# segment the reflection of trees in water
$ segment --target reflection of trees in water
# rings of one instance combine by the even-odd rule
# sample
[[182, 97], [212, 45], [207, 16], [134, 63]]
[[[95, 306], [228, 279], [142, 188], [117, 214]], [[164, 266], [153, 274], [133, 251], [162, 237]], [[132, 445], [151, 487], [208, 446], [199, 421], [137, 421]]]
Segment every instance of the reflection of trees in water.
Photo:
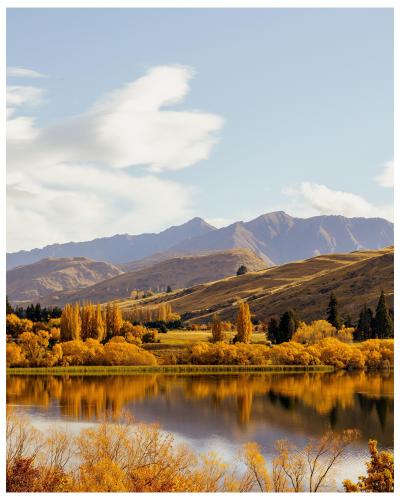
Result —
[[[8, 403], [48, 407], [57, 402], [63, 415], [78, 419], [89, 419], [98, 418], [106, 411], [117, 417], [128, 403], [143, 402], [149, 399], [166, 401], [172, 407], [184, 411], [184, 401], [206, 401], [217, 409], [216, 413], [222, 416], [233, 403], [236, 407], [236, 420], [242, 427], [262, 414], [272, 420], [279, 414], [278, 421], [296, 422], [300, 426], [309, 425], [307, 418], [315, 421], [315, 414], [325, 417], [330, 427], [334, 429], [343, 424], [350, 414], [377, 419], [382, 433], [386, 428], [389, 414], [393, 414], [393, 376], [376, 373], [339, 373], [271, 374], [254, 375], [246, 374], [223, 376], [139, 375], [127, 376], [8, 376], [7, 381]], [[359, 422], [349, 422], [350, 427]]]

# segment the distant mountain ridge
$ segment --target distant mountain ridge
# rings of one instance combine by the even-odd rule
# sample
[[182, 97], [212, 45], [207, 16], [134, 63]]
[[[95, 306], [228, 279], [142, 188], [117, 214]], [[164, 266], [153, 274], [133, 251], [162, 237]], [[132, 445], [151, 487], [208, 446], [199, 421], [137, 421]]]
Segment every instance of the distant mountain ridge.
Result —
[[173, 226], [159, 233], [146, 233], [138, 235], [116, 235], [83, 242], [73, 242], [61, 244], [52, 244], [40, 249], [7, 253], [7, 271], [17, 266], [30, 264], [45, 258], [54, 257], [86, 257], [94, 260], [105, 261], [118, 264], [144, 258], [154, 253], [165, 251], [181, 241], [207, 233], [215, 228], [200, 218], [194, 218], [180, 226]]
[[66, 257], [62, 258], [47, 258], [35, 263], [24, 266], [20, 266], [7, 272], [7, 292], [8, 298], [12, 301], [39, 301], [42, 296], [61, 291], [73, 289], [77, 289], [90, 286], [101, 281], [114, 277], [123, 273], [118, 267], [110, 263], [94, 261], [83, 257]]
[[46, 257], [59, 257], [82, 256], [115, 264], [123, 264], [126, 269], [134, 269], [137, 261], [154, 256], [156, 261], [162, 261], [164, 252], [165, 258], [238, 248], [246, 248], [253, 251], [269, 265], [276, 265], [329, 253], [376, 249], [394, 245], [393, 223], [381, 218], [347, 218], [342, 216], [326, 215], [304, 218], [292, 217], [284, 212], [279, 211], [262, 215], [248, 222], [240, 221], [225, 227], [217, 229], [200, 218], [195, 218], [182, 225], [169, 228], [160, 233], [143, 234], [135, 236], [125, 235], [117, 235], [85, 242], [50, 245], [44, 248], [7, 254], [7, 269], [35, 262]]

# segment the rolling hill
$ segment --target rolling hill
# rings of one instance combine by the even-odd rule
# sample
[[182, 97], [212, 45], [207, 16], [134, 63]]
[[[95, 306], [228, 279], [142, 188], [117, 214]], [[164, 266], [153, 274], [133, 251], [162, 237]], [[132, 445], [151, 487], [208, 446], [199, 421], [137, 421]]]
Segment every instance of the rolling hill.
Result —
[[[279, 315], [290, 308], [296, 309], [300, 318], [308, 321], [325, 317], [327, 306], [331, 292], [336, 293], [342, 314], [349, 314], [355, 319], [362, 304], [375, 308], [381, 289], [385, 291], [389, 305], [393, 308], [394, 272], [394, 250], [392, 246], [381, 250], [371, 251], [359, 251], [343, 254], [328, 254], [301, 261], [294, 262], [239, 276], [232, 277], [174, 292], [168, 295], [163, 294], [139, 301], [141, 305], [150, 305], [165, 301], [170, 303], [174, 311], [179, 313], [187, 321], [197, 323], [209, 322], [213, 314], [217, 313], [224, 319], [235, 320], [237, 312], [237, 300], [246, 299], [255, 318], [265, 321], [272, 316]], [[138, 302], [128, 300], [120, 302], [122, 309], [127, 310]]]
[[78, 290], [72, 290], [62, 293], [56, 293], [45, 297], [41, 300], [41, 304], [63, 305], [67, 302], [83, 301], [88, 300], [95, 302], [100, 302], [129, 297], [133, 290], [165, 290], [169, 285], [173, 289], [189, 287], [202, 283], [213, 281], [230, 276], [235, 275], [238, 268], [243, 264], [251, 271], [266, 268], [265, 262], [249, 250], [235, 249], [202, 255], [179, 257], [156, 263], [143, 269], [118, 275], [89, 287]]
[[68, 257], [64, 258], [47, 258], [30, 265], [18, 267], [7, 272], [7, 286], [6, 286], [8, 298], [13, 302], [24, 301], [39, 301], [42, 296], [61, 291], [86, 287], [121, 274], [122, 272], [119, 268], [110, 263], [94, 261], [83, 257]]
[[324, 254], [383, 248], [393, 244], [393, 224], [382, 218], [348, 218], [341, 216], [321, 216], [306, 218], [292, 217], [284, 212], [273, 212], [256, 218], [248, 222], [236, 222], [226, 227], [217, 229], [200, 218], [195, 218], [188, 222], [179, 226], [174, 226], [158, 234], [126, 235], [117, 235], [85, 242], [48, 245], [44, 248], [7, 254], [7, 269], [29, 264], [50, 257], [68, 257], [81, 256], [120, 265], [127, 271], [137, 270], [173, 257], [240, 248], [245, 248], [254, 252], [269, 265], [276, 265]]

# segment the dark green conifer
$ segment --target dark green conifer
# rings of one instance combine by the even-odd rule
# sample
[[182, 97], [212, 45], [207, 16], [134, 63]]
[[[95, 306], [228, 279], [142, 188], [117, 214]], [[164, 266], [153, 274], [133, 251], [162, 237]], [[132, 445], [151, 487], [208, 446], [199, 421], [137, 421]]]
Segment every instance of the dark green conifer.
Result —
[[382, 290], [376, 310], [375, 316], [374, 327], [376, 337], [381, 339], [386, 338], [393, 338], [393, 322], [390, 316], [386, 305], [386, 301], [383, 289]]
[[332, 293], [330, 297], [330, 300], [328, 305], [327, 314], [327, 321], [333, 325], [336, 329], [340, 329], [341, 328], [343, 323], [342, 319], [339, 314], [338, 309], [338, 302], [334, 293]]

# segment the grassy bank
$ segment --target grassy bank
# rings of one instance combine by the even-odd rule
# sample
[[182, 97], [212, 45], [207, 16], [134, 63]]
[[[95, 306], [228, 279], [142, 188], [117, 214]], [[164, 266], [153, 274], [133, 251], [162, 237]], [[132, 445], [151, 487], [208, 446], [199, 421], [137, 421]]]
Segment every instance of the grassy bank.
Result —
[[7, 368], [7, 375], [44, 375], [48, 374], [59, 375], [69, 374], [86, 375], [99, 374], [103, 375], [126, 374], [161, 373], [170, 373], [174, 374], [185, 373], [211, 374], [216, 373], [222, 374], [239, 373], [282, 373], [305, 372], [331, 372], [335, 370], [332, 366], [320, 365], [303, 366], [297, 365], [173, 365], [169, 366], [164, 365], [160, 366], [79, 366], [57, 367], [14, 368]]

